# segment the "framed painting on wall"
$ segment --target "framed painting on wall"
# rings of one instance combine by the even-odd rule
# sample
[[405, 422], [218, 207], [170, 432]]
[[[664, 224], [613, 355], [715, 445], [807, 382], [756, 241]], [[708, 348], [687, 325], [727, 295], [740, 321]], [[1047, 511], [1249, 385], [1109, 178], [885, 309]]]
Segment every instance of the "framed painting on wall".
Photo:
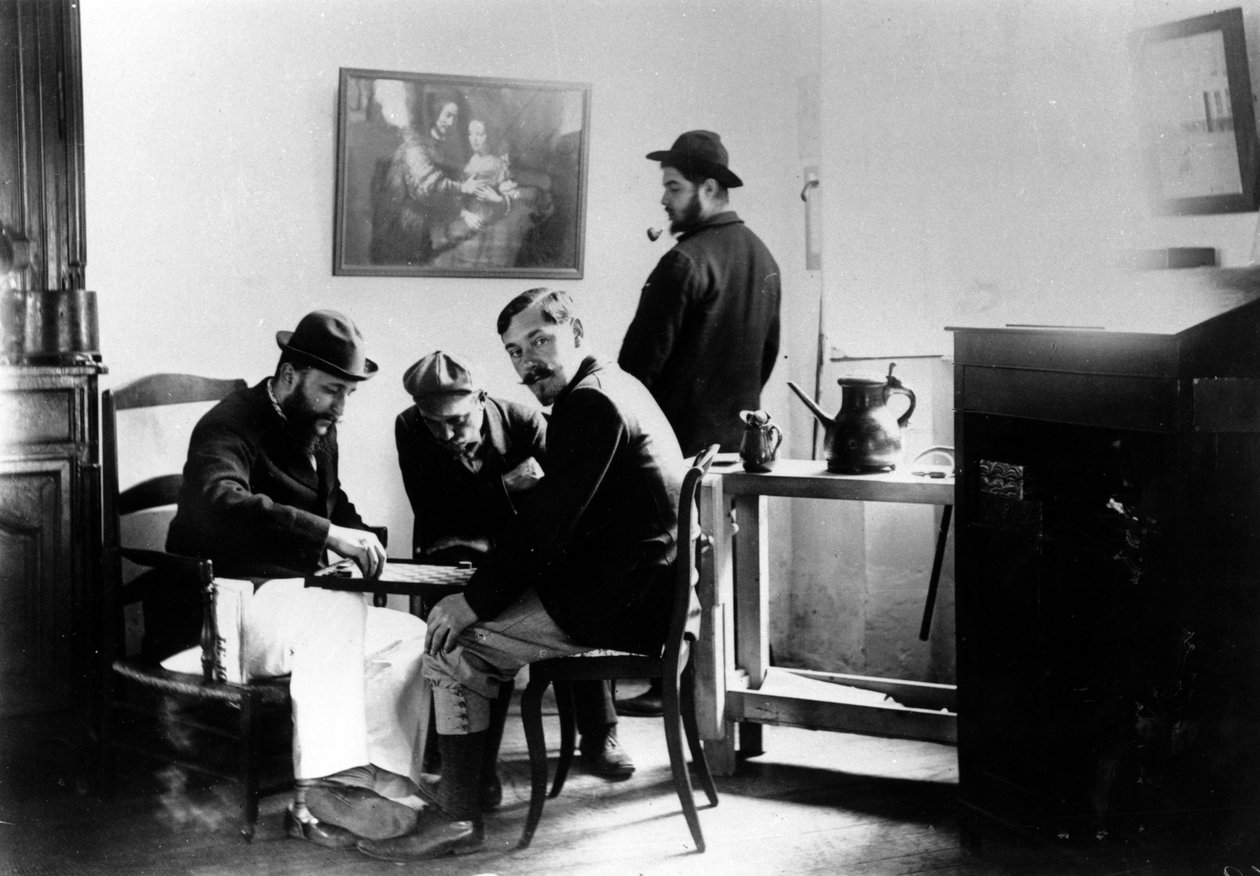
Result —
[[340, 74], [333, 273], [339, 275], [558, 278], [582, 278], [590, 99], [589, 84], [497, 79], [342, 68]]
[[1242, 12], [1235, 8], [1143, 30], [1134, 36], [1133, 51], [1138, 109], [1152, 203], [1157, 213], [1196, 214], [1256, 211], [1257, 137]]

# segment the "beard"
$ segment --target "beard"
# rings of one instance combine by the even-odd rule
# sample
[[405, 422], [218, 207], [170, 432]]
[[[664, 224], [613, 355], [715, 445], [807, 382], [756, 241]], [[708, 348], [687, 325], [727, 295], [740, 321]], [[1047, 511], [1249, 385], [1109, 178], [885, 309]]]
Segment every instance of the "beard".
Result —
[[672, 234], [679, 234], [687, 231], [699, 224], [701, 216], [701, 206], [698, 196], [693, 193], [687, 204], [678, 212], [669, 212], [670, 222], [670, 230]]
[[[321, 454], [333, 444], [332, 431], [337, 418], [330, 414], [317, 412], [300, 392], [293, 392], [280, 404], [286, 418], [285, 431], [298, 448], [306, 453]], [[322, 424], [327, 424], [328, 428], [323, 435], [319, 433], [318, 427]]]

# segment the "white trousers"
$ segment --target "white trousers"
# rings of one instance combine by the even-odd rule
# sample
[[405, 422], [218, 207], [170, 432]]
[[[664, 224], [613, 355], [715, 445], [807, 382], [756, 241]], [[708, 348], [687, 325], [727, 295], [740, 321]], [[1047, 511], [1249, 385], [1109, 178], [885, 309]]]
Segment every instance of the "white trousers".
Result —
[[300, 578], [266, 581], [249, 602], [242, 621], [245, 668], [252, 678], [291, 675], [290, 688], [293, 710], [293, 755], [295, 779], [317, 778], [370, 763], [418, 782], [421, 770], [422, 731], [421, 675], [425, 630], [422, 620], [407, 613], [370, 606], [370, 595], [305, 588]]

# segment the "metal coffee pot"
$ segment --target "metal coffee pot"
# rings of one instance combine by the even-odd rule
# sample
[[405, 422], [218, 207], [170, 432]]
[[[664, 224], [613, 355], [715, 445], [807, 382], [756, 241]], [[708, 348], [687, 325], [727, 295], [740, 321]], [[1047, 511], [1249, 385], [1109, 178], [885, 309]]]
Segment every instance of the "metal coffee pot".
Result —
[[774, 424], [770, 422], [770, 415], [764, 411], [746, 411], [740, 411], [740, 418], [745, 424], [745, 431], [742, 437], [739, 453], [745, 470], [751, 472], [767, 472], [771, 470], [777, 458], [777, 452], [783, 437], [781, 430]]
[[[826, 428], [824, 447], [828, 472], [855, 474], [892, 470], [901, 461], [902, 447], [901, 430], [907, 425], [916, 405], [915, 395], [891, 374], [896, 363], [891, 363], [887, 377], [848, 376], [839, 378], [837, 382], [842, 389], [841, 408], [834, 418], [827, 416], [814, 401], [795, 384], [789, 381], [788, 385]], [[894, 394], [908, 397], [909, 405], [900, 417], [894, 417], [886, 405]]]

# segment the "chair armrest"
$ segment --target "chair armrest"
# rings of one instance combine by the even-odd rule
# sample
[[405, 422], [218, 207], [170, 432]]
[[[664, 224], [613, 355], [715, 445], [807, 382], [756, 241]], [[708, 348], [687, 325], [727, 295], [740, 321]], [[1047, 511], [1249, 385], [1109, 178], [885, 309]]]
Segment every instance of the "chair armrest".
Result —
[[161, 571], [195, 576], [205, 584], [213, 579], [213, 566], [209, 559], [174, 554], [156, 550], [120, 547], [118, 550], [119, 556], [134, 563]]
[[164, 577], [170, 577], [193, 581], [203, 590], [213, 581], [213, 563], [208, 559], [185, 556], [156, 550], [118, 547], [115, 556], [151, 570], [140, 574], [136, 579], [121, 585], [112, 597], [118, 601], [114, 604], [129, 605], [143, 601], [149, 594], [156, 582]]

